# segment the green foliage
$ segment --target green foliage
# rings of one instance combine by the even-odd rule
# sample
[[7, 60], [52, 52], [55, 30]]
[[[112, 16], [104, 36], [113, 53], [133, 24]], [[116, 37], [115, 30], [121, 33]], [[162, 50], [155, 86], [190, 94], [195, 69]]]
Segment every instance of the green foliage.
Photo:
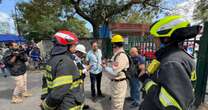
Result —
[[99, 37], [99, 26], [103, 25], [104, 24], [108, 24], [112, 22], [119, 22], [138, 23], [150, 23], [154, 17], [155, 16], [157, 15], [160, 10], [159, 6], [162, 0], [63, 0], [67, 2], [71, 2], [69, 3], [73, 4], [74, 8], [78, 14], [91, 23], [93, 27], [93, 35], [95, 38]]
[[78, 19], [74, 17], [75, 13], [79, 15], [92, 24], [93, 28], [93, 36], [98, 38], [99, 34], [99, 26], [113, 22], [136, 23], [151, 23], [152, 19], [157, 15], [160, 10], [159, 6], [161, 1], [161, 0], [130, 0], [33, 0], [30, 2], [24, 2], [17, 4], [18, 10], [18, 22], [20, 29], [21, 34], [25, 35], [30, 39], [38, 40], [50, 37], [51, 35], [59, 29], [69, 29], [76, 33], [80, 37], [85, 37], [89, 36], [89, 30], [85, 28], [85, 22]]
[[131, 24], [140, 23], [144, 23], [151, 24], [153, 20], [153, 19], [158, 17], [159, 13], [161, 13], [165, 10], [161, 9], [160, 5], [162, 5], [162, 0], [158, 0], [150, 1], [142, 0], [144, 1], [142, 4], [142, 2], [135, 4], [131, 7], [131, 9], [125, 11], [119, 14], [115, 15], [111, 17], [111, 22], [128, 23], [133, 23]]
[[208, 21], [208, 4], [207, 0], [199, 0], [197, 3], [196, 9], [195, 10], [195, 14], [194, 18], [198, 20], [207, 21]]
[[82, 21], [77, 18], [73, 17], [74, 13], [69, 8], [70, 5], [68, 3], [67, 5], [61, 2], [61, 0], [34, 0], [28, 3], [24, 2], [17, 4], [18, 10], [18, 21], [19, 27], [21, 34], [27, 37], [28, 40], [33, 39], [36, 41], [38, 41], [42, 39], [46, 39], [48, 38], [57, 31], [61, 29], [67, 29], [72, 31], [80, 37], [86, 37], [89, 35], [89, 31], [85, 26], [86, 22]]
[[141, 14], [137, 12], [134, 12], [130, 13], [126, 16], [120, 15], [114, 16], [112, 22], [127, 23], [135, 24], [142, 23], [147, 24], [151, 24], [154, 17], [154, 15], [153, 14], [149, 14], [145, 13]]

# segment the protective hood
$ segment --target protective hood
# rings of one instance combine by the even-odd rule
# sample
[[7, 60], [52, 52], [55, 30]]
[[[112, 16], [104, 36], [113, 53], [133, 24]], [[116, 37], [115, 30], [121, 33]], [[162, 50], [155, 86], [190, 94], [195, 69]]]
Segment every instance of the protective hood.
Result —
[[63, 54], [67, 52], [68, 50], [67, 51], [68, 47], [67, 46], [57, 45], [56, 45], [52, 48], [51, 52], [51, 56], [53, 56]]

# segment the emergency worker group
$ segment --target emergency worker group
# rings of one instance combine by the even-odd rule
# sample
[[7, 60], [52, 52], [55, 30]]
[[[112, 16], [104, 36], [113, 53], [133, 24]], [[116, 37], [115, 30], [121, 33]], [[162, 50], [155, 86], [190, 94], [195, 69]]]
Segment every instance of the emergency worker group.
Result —
[[[149, 37], [153, 39], [157, 49], [156, 53], [156, 57], [146, 68], [141, 57], [134, 57], [138, 55], [137, 49], [133, 47], [130, 52], [130, 55], [124, 51], [124, 44], [125, 40], [123, 36], [116, 34], [111, 36], [111, 41], [113, 49], [113, 57], [109, 60], [102, 60], [102, 52], [97, 46], [98, 42], [94, 41], [91, 43], [92, 49], [87, 53], [84, 45], [80, 44], [78, 39], [74, 33], [68, 30], [63, 30], [59, 31], [52, 37], [54, 44], [53, 48], [51, 51], [50, 58], [47, 63], [42, 80], [42, 93], [41, 98], [42, 102], [40, 106], [42, 110], [82, 110], [86, 108], [84, 90], [84, 79], [87, 73], [90, 72], [91, 90], [92, 101], [96, 102], [97, 97], [105, 97], [101, 90], [101, 80], [103, 75], [107, 76], [110, 81], [109, 88], [111, 88], [110, 96], [111, 106], [111, 110], [123, 110], [128, 87], [128, 83], [130, 83], [130, 89], [137, 86], [137, 90], [131, 89], [131, 95], [135, 96], [130, 98], [135, 106], [139, 106], [139, 110], [192, 110], [194, 100], [194, 89], [196, 78], [195, 64], [192, 56], [187, 53], [181, 46], [184, 40], [196, 37], [201, 28], [199, 25], [192, 26], [188, 20], [181, 16], [168, 16], [159, 20], [152, 24], [149, 30]], [[143, 100], [140, 101], [140, 96], [136, 97], [142, 90]], [[141, 91], [138, 90], [140, 81], [143, 84]], [[97, 90], [95, 89], [95, 85], [97, 85]]]

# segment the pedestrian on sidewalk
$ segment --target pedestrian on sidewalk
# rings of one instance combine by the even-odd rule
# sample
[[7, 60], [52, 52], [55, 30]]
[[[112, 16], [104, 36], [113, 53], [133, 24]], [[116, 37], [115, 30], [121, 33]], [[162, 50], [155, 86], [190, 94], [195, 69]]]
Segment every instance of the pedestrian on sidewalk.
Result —
[[131, 104], [133, 108], [134, 107], [138, 107], [140, 102], [140, 83], [139, 78], [138, 80], [139, 73], [140, 75], [144, 73], [145, 73], [145, 62], [143, 58], [140, 53], [136, 47], [134, 47], [130, 49], [130, 53], [131, 59], [132, 59], [134, 64], [136, 67], [137, 71], [135, 71], [138, 75], [138, 76], [134, 76], [128, 79], [130, 87], [130, 99], [133, 103]]
[[143, 83], [145, 92], [146, 94], [142, 103], [141, 102], [140, 110], [191, 110], [194, 102], [194, 86], [196, 81], [196, 77], [195, 64], [192, 57], [187, 52], [180, 48], [181, 42], [187, 39], [194, 38], [200, 31], [201, 26], [190, 26], [190, 22], [185, 18], [181, 16], [168, 16], [159, 20], [153, 24], [150, 28], [150, 33], [154, 40], [157, 50], [156, 55], [156, 59], [152, 61], [152, 62], [147, 68], [147, 74], [140, 75], [140, 79]]
[[122, 36], [120, 35], [114, 35], [111, 40], [113, 47], [113, 52], [114, 54], [111, 60], [113, 62], [106, 63], [108, 62], [103, 62], [103, 66], [104, 70], [111, 80], [111, 110], [123, 110], [124, 103], [127, 89], [127, 78], [124, 71], [126, 71], [129, 67], [129, 61], [128, 57], [125, 53], [123, 46], [124, 44], [124, 40]]
[[32, 50], [31, 50], [29, 55], [32, 61], [32, 66], [33, 64], [34, 69], [40, 69], [41, 56], [39, 55], [41, 55], [40, 50], [37, 46], [34, 46]]
[[[96, 40], [92, 41], [91, 44], [92, 50], [91, 50], [87, 53], [86, 60], [88, 63], [90, 67], [90, 73], [91, 89], [91, 93], [92, 99], [95, 103], [96, 101], [96, 96], [100, 97], [104, 97], [101, 90], [101, 86], [102, 72], [102, 65], [101, 67], [102, 61], [102, 51], [98, 48], [98, 44]], [[97, 93], [96, 95], [95, 85], [97, 85]]]
[[0, 67], [1, 75], [2, 73], [5, 78], [8, 76], [8, 75], [6, 71], [5, 65], [3, 61], [3, 51], [1, 47], [0, 49]]
[[25, 63], [27, 60], [27, 56], [25, 52], [25, 51], [20, 49], [18, 44], [14, 42], [9, 44], [9, 50], [5, 52], [4, 59], [3, 57], [4, 63], [9, 70], [12, 76], [14, 76], [15, 82], [15, 88], [13, 93], [12, 100], [11, 102], [16, 104], [18, 103], [22, 103], [23, 101], [23, 97], [28, 97], [32, 95], [32, 94], [27, 91], [27, 76], [26, 72], [27, 68]]

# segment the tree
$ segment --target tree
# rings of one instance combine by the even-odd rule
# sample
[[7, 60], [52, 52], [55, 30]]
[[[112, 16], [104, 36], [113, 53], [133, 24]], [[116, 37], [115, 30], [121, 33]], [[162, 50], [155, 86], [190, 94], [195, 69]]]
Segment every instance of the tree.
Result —
[[[93, 28], [93, 37], [95, 38], [99, 38], [99, 27], [104, 25], [108, 26], [108, 24], [114, 21], [115, 21], [116, 16], [125, 16], [129, 15], [128, 12], [128, 10], [133, 9], [133, 10], [142, 11], [139, 13], [147, 13], [156, 12], [160, 10], [160, 9], [158, 6], [161, 0], [118, 0], [62, 0], [69, 4], [73, 4], [74, 9], [77, 14], [78, 14], [86, 20], [90, 22]], [[109, 41], [111, 40], [107, 39], [102, 42], [102, 43], [104, 52], [104, 56], [106, 57], [105, 53], [107, 53], [107, 51], [106, 50], [110, 49], [105, 46], [110, 45]], [[133, 7], [134, 4], [137, 7]]]
[[195, 9], [195, 14], [194, 18], [198, 20], [207, 21], [208, 19], [208, 5], [207, 0], [197, 0], [197, 5]]
[[[83, 37], [88, 36], [89, 32], [89, 31], [85, 26], [86, 22], [85, 22], [74, 17], [74, 13], [72, 13], [70, 6], [63, 3], [62, 0], [33, 0], [30, 2], [22, 2], [17, 4], [18, 12], [18, 18], [17, 18], [21, 34], [28, 37], [28, 39], [33, 39], [38, 41], [45, 38], [48, 38], [58, 30], [61, 29], [68, 29], [76, 33], [79, 37]], [[77, 29], [78, 30], [80, 31], [78, 33]]]
[[[141, 13], [143, 14], [134, 11], [132, 12], [127, 11], [126, 13], [129, 13], [125, 15], [127, 16], [121, 15], [117, 15], [112, 17], [112, 21], [110, 22], [128, 23], [135, 24], [141, 23], [150, 24], [151, 24], [153, 19], [155, 16], [154, 14], [150, 13]], [[130, 11], [132, 11], [131, 9]]]
[[134, 8], [142, 12], [150, 13], [154, 10], [159, 11], [159, 9], [157, 5], [159, 4], [161, 0], [121, 0], [66, 0], [64, 1], [68, 1], [69, 4], [73, 4], [75, 10], [77, 14], [78, 14], [85, 19], [91, 23], [93, 27], [93, 34], [95, 38], [98, 38], [99, 36], [99, 26], [103, 25], [104, 24], [108, 24], [115, 15], [121, 14], [126, 11], [131, 9], [132, 6], [136, 4], [137, 4], [137, 7]]

